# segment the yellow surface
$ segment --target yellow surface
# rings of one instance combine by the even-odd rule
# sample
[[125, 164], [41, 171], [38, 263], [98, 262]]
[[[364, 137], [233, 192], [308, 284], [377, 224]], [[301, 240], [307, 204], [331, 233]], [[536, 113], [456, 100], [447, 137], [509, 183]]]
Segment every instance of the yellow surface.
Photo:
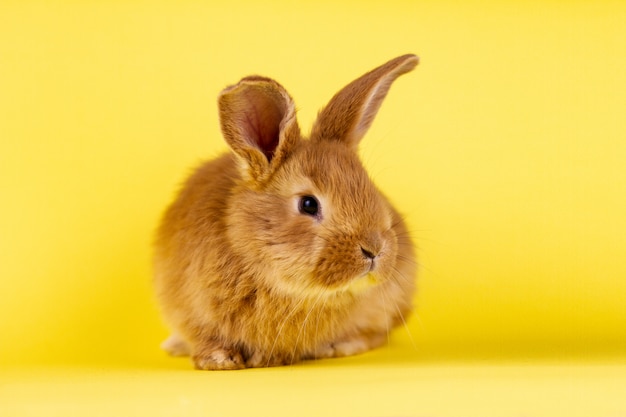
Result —
[[[626, 3], [620, 1], [357, 1], [352, 2], [72, 1], [0, 1], [0, 415], [136, 415], [150, 407], [149, 416], [213, 410], [215, 415], [442, 415], [625, 415], [626, 341]], [[217, 124], [215, 97], [223, 87], [252, 72], [274, 77], [287, 87], [298, 104], [300, 124], [307, 130], [319, 109], [343, 84], [388, 59], [407, 52], [417, 53], [422, 59], [416, 71], [397, 80], [362, 146], [363, 159], [377, 182], [405, 213], [419, 245], [420, 269], [417, 316], [392, 336], [392, 346], [358, 357], [280, 369], [210, 374], [189, 371], [188, 362], [164, 358], [157, 345], [167, 333], [158, 316], [150, 288], [150, 238], [161, 212], [192, 165], [225, 149]]]
[[512, 416], [553, 417], [625, 416], [626, 365], [536, 365], [437, 365], [377, 360], [374, 355], [344, 360], [339, 368], [326, 363], [276, 369], [249, 370], [238, 372], [192, 372], [185, 370], [186, 364], [170, 369], [120, 369], [66, 368], [8, 374], [13, 379], [0, 389], [0, 395], [6, 396], [0, 404], [0, 412], [4, 416], [180, 416], [332, 416], [347, 417], [380, 416], [493, 417]]

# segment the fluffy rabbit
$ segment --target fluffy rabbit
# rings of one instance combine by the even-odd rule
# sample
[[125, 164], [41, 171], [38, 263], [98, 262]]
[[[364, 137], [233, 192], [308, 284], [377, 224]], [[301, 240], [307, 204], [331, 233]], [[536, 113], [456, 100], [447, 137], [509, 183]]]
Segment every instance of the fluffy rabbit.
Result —
[[357, 146], [372, 122], [394, 79], [417, 66], [418, 57], [404, 54], [358, 78], [336, 94], [318, 116], [308, 139], [303, 137], [297, 124], [294, 103], [285, 89], [274, 80], [252, 75], [223, 90], [218, 99], [220, 122], [224, 138], [232, 151], [199, 167], [188, 180], [162, 219], [155, 243], [155, 288], [164, 315], [174, 332], [162, 345], [172, 355], [190, 355], [197, 369], [234, 369], [290, 364], [300, 360], [353, 355], [385, 344], [390, 329], [403, 322], [411, 310], [416, 268], [413, 246], [402, 218], [372, 182], [357, 156]]

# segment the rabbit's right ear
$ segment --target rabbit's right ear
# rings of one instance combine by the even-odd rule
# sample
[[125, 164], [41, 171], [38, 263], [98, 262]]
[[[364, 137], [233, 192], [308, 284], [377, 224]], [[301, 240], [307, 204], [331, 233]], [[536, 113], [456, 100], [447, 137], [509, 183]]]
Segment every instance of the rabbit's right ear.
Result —
[[218, 103], [221, 128], [224, 138], [237, 157], [240, 162], [244, 178], [260, 182], [267, 178], [273, 171], [291, 151], [300, 138], [300, 130], [296, 120], [295, 107], [292, 99], [283, 87], [272, 79], [258, 76], [250, 76], [243, 79], [238, 83], [223, 90], [219, 96]]
[[419, 58], [411, 53], [394, 59], [365, 74], [349, 84], [337, 93], [320, 113], [311, 133], [311, 139], [315, 141], [334, 141], [344, 143], [355, 149], [369, 128], [392, 84], [399, 76], [412, 70], [419, 63]]

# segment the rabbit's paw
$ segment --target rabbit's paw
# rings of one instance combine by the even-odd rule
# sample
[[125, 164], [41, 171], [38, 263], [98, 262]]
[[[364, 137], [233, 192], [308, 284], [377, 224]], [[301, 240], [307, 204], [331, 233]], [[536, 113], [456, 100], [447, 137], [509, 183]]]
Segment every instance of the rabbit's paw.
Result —
[[245, 362], [240, 352], [232, 348], [228, 348], [211, 346], [205, 346], [192, 355], [192, 359], [196, 369], [203, 370], [231, 370], [242, 369], [246, 367]]
[[179, 356], [189, 356], [190, 352], [189, 345], [176, 333], [172, 333], [166, 340], [162, 342], [161, 347], [162, 349], [172, 356], [178, 357]]
[[339, 339], [334, 342], [320, 346], [305, 357], [308, 359], [316, 359], [351, 356], [362, 353], [381, 346], [386, 342], [388, 336], [384, 333], [374, 333], [372, 334], [363, 334]]
[[300, 360], [299, 356], [292, 354], [281, 354], [273, 353], [270, 357], [262, 352], [257, 350], [247, 359], [246, 364], [247, 367], [255, 368], [262, 367], [272, 367], [290, 365], [299, 362]]

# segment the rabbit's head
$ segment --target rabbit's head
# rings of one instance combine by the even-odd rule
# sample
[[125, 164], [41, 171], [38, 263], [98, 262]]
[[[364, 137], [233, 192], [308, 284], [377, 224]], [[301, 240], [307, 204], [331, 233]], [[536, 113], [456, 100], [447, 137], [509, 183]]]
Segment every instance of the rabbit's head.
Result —
[[297, 122], [293, 100], [281, 85], [270, 79], [257, 76], [247, 77], [222, 92], [219, 98], [220, 121], [224, 138], [237, 159], [241, 179], [228, 198], [228, 238], [237, 255], [250, 270], [263, 271], [256, 274], [265, 286], [304, 296], [345, 292], [357, 292], [392, 278], [402, 240], [394, 230], [394, 224], [399, 218], [389, 203], [372, 182], [357, 155], [358, 144], [369, 128], [393, 81], [416, 66], [419, 59], [413, 55], [405, 55], [392, 60], [355, 80], [336, 94], [319, 114], [308, 139], [302, 136]]

